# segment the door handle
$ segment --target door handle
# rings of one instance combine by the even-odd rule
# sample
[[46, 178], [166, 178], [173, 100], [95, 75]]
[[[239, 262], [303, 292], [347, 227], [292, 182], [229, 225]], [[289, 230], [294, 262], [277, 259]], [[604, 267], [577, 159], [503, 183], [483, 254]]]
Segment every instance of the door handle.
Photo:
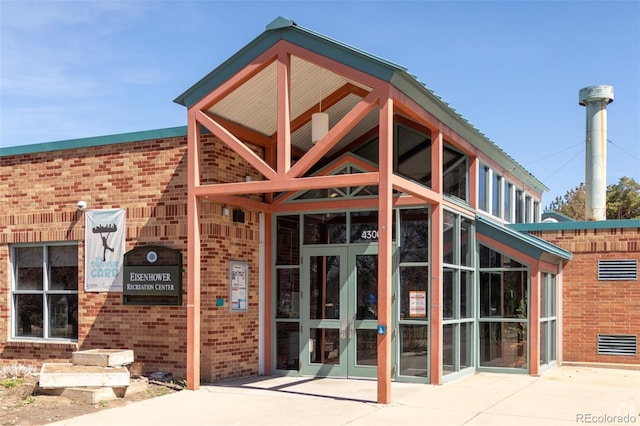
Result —
[[346, 319], [343, 318], [341, 321], [340, 333], [340, 337], [341, 339], [345, 339], [346, 337], [346, 330], [347, 326], [346, 323]]
[[350, 320], [349, 331], [349, 335], [350, 339], [353, 339], [355, 334], [355, 327], [354, 320], [352, 317]]

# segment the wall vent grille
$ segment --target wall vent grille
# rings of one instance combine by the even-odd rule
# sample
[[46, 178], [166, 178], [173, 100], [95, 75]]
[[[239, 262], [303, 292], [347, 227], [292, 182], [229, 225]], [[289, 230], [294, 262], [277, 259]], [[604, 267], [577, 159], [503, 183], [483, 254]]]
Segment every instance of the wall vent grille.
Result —
[[598, 280], [638, 280], [638, 259], [629, 259], [627, 260], [598, 260]]
[[598, 334], [598, 355], [637, 355], [637, 336], [633, 335], [612, 335]]

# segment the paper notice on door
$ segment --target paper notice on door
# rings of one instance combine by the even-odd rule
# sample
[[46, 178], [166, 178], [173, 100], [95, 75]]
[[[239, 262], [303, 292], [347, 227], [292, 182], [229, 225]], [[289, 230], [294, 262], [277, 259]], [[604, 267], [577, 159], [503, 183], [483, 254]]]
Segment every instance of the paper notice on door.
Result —
[[427, 311], [426, 295], [426, 291], [409, 291], [409, 316], [415, 318], [422, 318], [426, 317]]

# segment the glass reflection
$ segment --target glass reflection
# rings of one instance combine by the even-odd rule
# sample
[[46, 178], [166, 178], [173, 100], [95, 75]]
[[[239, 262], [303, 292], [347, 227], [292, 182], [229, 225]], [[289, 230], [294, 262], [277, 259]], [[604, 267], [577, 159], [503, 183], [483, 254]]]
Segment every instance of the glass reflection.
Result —
[[400, 351], [399, 374], [404, 376], [427, 377], [428, 367], [428, 329], [427, 325], [400, 325]]
[[340, 364], [340, 337], [338, 329], [327, 329], [311, 328], [310, 331], [309, 351], [311, 363], [338, 365]]
[[340, 256], [310, 256], [310, 285], [309, 310], [310, 314], [309, 319], [339, 319], [340, 287]]

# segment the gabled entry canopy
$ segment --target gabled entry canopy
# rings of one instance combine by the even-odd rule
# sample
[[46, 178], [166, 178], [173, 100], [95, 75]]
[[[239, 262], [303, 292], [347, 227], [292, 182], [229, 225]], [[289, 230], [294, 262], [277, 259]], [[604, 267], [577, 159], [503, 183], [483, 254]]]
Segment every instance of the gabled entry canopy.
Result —
[[[289, 105], [291, 156], [294, 163], [313, 147], [311, 140], [311, 115], [315, 112], [328, 112], [331, 130], [381, 83], [390, 83], [404, 99], [396, 97], [395, 113], [430, 126], [439, 121], [460, 137], [464, 150], [469, 153], [482, 152], [502, 165], [529, 188], [547, 188], [415, 78], [403, 67], [332, 39], [300, 26], [291, 20], [279, 17], [267, 26], [264, 32], [190, 88], [175, 99], [175, 103], [204, 111], [221, 126], [233, 133], [237, 138], [267, 147], [276, 148], [278, 128], [277, 71], [278, 67], [276, 43], [286, 43], [284, 50], [290, 54], [289, 81]], [[355, 144], [374, 134], [378, 124], [378, 106], [369, 110], [325, 154], [328, 161], [335, 159]], [[416, 114], [416, 107], [429, 113]]]

